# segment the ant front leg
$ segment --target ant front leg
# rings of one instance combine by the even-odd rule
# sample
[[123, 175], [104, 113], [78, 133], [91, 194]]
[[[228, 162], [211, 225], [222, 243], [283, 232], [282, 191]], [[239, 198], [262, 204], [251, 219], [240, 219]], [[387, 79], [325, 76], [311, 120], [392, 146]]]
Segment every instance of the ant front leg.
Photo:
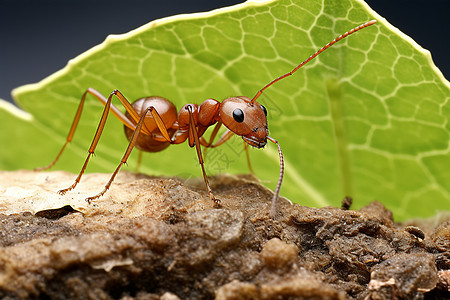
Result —
[[203, 154], [204, 154], [204, 158], [206, 161], [206, 158], [208, 147], [211, 147], [214, 140], [222, 124], [222, 122], [220, 119], [215, 126], [211, 135], [210, 138], [209, 142], [206, 141], [204, 137], [200, 137], [200, 141], [201, 143], [205, 148]]
[[[203, 146], [205, 147], [204, 152], [204, 156], [206, 160], [206, 156], [207, 150], [209, 148], [215, 148], [223, 144], [229, 140], [234, 134], [231, 130], [227, 129], [215, 144], [213, 144], [215, 138], [217, 134], [222, 123], [220, 120], [215, 127], [211, 135], [210, 140], [208, 143], [203, 137], [200, 137], [200, 141]], [[244, 150], [246, 154], [247, 163], [249, 170], [251, 174], [254, 174], [253, 168], [252, 168], [249, 154], [248, 150], [248, 146], [246, 142], [244, 140]]]

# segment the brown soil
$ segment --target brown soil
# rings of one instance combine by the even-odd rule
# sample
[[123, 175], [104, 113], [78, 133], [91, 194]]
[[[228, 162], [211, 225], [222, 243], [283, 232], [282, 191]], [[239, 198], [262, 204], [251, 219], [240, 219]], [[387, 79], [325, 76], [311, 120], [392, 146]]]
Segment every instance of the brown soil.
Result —
[[54, 192], [70, 184], [76, 175], [63, 172], [36, 173], [27, 171], [0, 172], [0, 299], [263, 299], [450, 299], [450, 222], [443, 222], [437, 228], [399, 225], [393, 222], [391, 213], [379, 202], [374, 202], [359, 211], [345, 210], [349, 205], [348, 198], [342, 208], [327, 207], [319, 209], [301, 206], [282, 200], [279, 213], [274, 221], [268, 216], [272, 192], [250, 178], [223, 176], [212, 178], [212, 187], [224, 207], [215, 209], [205, 192], [201, 181], [185, 183], [177, 179], [163, 179], [121, 172], [109, 192], [94, 204], [86, 205], [84, 198], [95, 194], [109, 178], [109, 174], [87, 174], [77, 188], [62, 197]]

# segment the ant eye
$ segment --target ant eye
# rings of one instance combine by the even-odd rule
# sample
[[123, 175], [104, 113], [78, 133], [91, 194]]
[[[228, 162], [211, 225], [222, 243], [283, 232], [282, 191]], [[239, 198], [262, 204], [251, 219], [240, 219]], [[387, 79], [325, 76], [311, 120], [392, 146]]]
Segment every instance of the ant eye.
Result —
[[267, 116], [267, 112], [266, 108], [262, 105], [260, 105], [265, 115], [266, 116]]
[[238, 122], [239, 123], [243, 122], [244, 118], [244, 114], [242, 110], [238, 108], [233, 111], [233, 116], [234, 120]]

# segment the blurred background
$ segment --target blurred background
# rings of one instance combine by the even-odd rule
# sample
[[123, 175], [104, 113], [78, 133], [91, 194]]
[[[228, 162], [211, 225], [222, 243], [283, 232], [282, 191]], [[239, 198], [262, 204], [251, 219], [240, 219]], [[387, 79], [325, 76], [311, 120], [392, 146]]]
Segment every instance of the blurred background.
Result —
[[[131, 0], [125, 1], [105, 0], [0, 0], [0, 98], [12, 102], [10, 91], [17, 86], [37, 82], [65, 66], [68, 60], [101, 43], [107, 35], [125, 33], [158, 18], [185, 13], [202, 12], [243, 2], [228, 0], [198, 0], [194, 1], [176, 0], [167, 1], [155, 0]], [[411, 37], [423, 47], [431, 51], [435, 63], [441, 70], [446, 78], [450, 79], [449, 60], [449, 48], [450, 27], [448, 16], [448, 0], [411, 1], [403, 0], [366, 0], [369, 5], [392, 24]]]

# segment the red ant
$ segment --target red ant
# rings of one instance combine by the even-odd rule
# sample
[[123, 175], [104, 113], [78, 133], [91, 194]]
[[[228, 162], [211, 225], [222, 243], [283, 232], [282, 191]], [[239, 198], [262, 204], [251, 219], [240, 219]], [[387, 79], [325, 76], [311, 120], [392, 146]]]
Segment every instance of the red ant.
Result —
[[[289, 72], [275, 79], [259, 90], [252, 99], [244, 96], [233, 97], [223, 100], [222, 103], [214, 99], [207, 99], [201, 105], [193, 104], [185, 104], [178, 113], [173, 103], [162, 97], [157, 96], [141, 98], [131, 104], [120, 91], [114, 90], [107, 99], [95, 89], [89, 88], [84, 92], [65, 143], [55, 159], [51, 164], [38, 170], [50, 169], [59, 158], [67, 145], [72, 139], [81, 115], [86, 95], [91, 94], [104, 104], [104, 110], [84, 164], [78, 176], [70, 187], [57, 191], [62, 195], [76, 187], [79, 182], [96, 147], [104, 127], [110, 110], [124, 125], [129, 144], [121, 161], [102, 191], [98, 194], [85, 200], [89, 203], [102, 196], [110, 187], [121, 166], [125, 164], [131, 152], [134, 147], [146, 152], [158, 152], [163, 150], [171, 144], [179, 144], [188, 140], [190, 147], [196, 147], [198, 159], [202, 169], [203, 176], [210, 199], [219, 207], [221, 201], [214, 197], [206, 176], [200, 144], [208, 148], [218, 147], [227, 141], [234, 134], [241, 135], [245, 143], [257, 148], [263, 148], [268, 140], [278, 145], [280, 163], [280, 172], [278, 182], [273, 197], [270, 213], [271, 218], [275, 216], [280, 189], [284, 173], [284, 162], [280, 144], [268, 135], [267, 112], [264, 106], [255, 101], [263, 91], [280, 80], [291, 75], [322, 52], [340, 40], [351, 34], [377, 22], [372, 20], [347, 32], [330, 42]], [[127, 111], [124, 114], [110, 102], [115, 94]], [[209, 142], [202, 137], [206, 130], [216, 123]], [[228, 128], [214, 145], [213, 142], [222, 124]]]

